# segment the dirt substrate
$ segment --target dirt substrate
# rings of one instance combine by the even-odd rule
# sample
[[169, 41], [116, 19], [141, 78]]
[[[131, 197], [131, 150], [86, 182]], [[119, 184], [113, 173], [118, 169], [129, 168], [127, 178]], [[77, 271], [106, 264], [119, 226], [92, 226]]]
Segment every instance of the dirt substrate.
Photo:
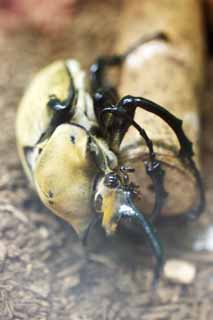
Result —
[[[204, 250], [207, 245], [202, 238], [213, 223], [213, 172], [212, 168], [213, 158], [213, 144], [211, 139], [213, 126], [212, 108], [213, 100], [213, 63], [209, 61], [208, 68], [209, 78], [203, 105], [203, 162], [208, 205], [200, 221], [190, 225], [162, 226], [158, 228], [160, 235], [163, 240], [168, 258], [180, 258], [193, 263], [197, 269], [196, 279], [188, 286], [169, 283], [166, 279], [162, 278], [156, 291], [150, 292], [153, 264], [149, 250], [144, 243], [135, 240], [130, 244], [123, 236], [108, 239], [98, 230], [92, 237], [90, 244], [90, 255], [85, 254], [74, 233], [68, 225], [47, 211], [30, 190], [21, 168], [17, 155], [15, 143], [14, 124], [17, 104], [27, 83], [38, 69], [57, 58], [72, 56], [77, 57], [86, 66], [93, 61], [97, 53], [110, 52], [114, 38], [106, 13], [101, 19], [102, 26], [94, 24], [87, 14], [86, 7], [78, 19], [84, 19], [85, 29], [85, 37], [79, 37], [79, 32], [67, 32], [58, 39], [36, 33], [28, 30], [13, 34], [1, 35], [0, 40], [1, 69], [0, 76], [0, 99], [1, 121], [0, 146], [0, 314], [0, 320], [20, 320], [24, 319], [43, 320], [84, 320], [141, 319], [145, 320], [170, 319], [204, 320], [212, 319], [213, 309], [212, 303], [213, 299], [213, 252]], [[116, 22], [119, 11], [119, 7], [111, 12], [110, 19]], [[79, 21], [73, 20], [73, 28], [77, 27]], [[203, 250], [193, 251], [194, 246]]]

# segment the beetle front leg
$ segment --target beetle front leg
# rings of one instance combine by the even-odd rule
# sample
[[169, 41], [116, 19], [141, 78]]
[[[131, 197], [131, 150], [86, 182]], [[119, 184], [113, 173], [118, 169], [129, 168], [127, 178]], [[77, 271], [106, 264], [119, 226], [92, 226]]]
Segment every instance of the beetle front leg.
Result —
[[[176, 117], [166, 109], [158, 104], [151, 101], [142, 97], [127, 96], [122, 98], [117, 106], [118, 110], [119, 108], [127, 110], [139, 107], [158, 116], [163, 120], [169, 125], [176, 135], [180, 145], [179, 157], [183, 164], [189, 168], [195, 178], [197, 187], [199, 191], [199, 196], [198, 205], [194, 208], [188, 212], [184, 212], [181, 214], [190, 219], [194, 219], [198, 217], [203, 210], [205, 206], [205, 196], [203, 184], [200, 174], [192, 157], [194, 155], [193, 151], [192, 142], [188, 138], [183, 130], [182, 125], [182, 120]], [[175, 219], [182, 219], [181, 215]], [[160, 180], [157, 178], [158, 182]]]
[[150, 221], [155, 222], [160, 215], [162, 209], [164, 205], [167, 194], [164, 187], [164, 179], [165, 173], [160, 163], [156, 158], [156, 155], [153, 148], [153, 142], [148, 136], [145, 130], [142, 128], [133, 120], [132, 123], [134, 127], [138, 130], [140, 134], [144, 139], [146, 143], [149, 150], [149, 155], [150, 161], [145, 163], [146, 172], [150, 177], [153, 183], [154, 190], [155, 194], [155, 202], [154, 207], [150, 216]]
[[[143, 138], [149, 150], [149, 162], [145, 162], [146, 171], [152, 180], [154, 188], [155, 194], [155, 203], [150, 217], [150, 221], [156, 220], [159, 216], [161, 212], [167, 194], [164, 188], [164, 171], [161, 166], [160, 162], [156, 158], [156, 156], [153, 147], [153, 142], [148, 136], [146, 132], [137, 122], [133, 120], [134, 116], [134, 104], [133, 108], [129, 108], [129, 110], [122, 108], [122, 99], [116, 107], [110, 107], [103, 109], [101, 113], [101, 117], [103, 118], [104, 114], [109, 113], [113, 114], [115, 117], [123, 119], [125, 124], [124, 130], [123, 134], [121, 138], [123, 137], [127, 129], [132, 125], [135, 127]], [[111, 146], [113, 146], [113, 138], [111, 141]], [[122, 140], [122, 139], [119, 139], [119, 146]]]
[[144, 97], [124, 96], [126, 97], [122, 98], [118, 104], [118, 108], [120, 107], [125, 109], [127, 110], [130, 108], [135, 107], [135, 108], [139, 107], [158, 116], [168, 124], [175, 133], [178, 139], [180, 146], [179, 156], [182, 158], [189, 158], [193, 156], [193, 151], [191, 142], [185, 134], [182, 128], [182, 120], [176, 117], [165, 108], [150, 100], [143, 98]]

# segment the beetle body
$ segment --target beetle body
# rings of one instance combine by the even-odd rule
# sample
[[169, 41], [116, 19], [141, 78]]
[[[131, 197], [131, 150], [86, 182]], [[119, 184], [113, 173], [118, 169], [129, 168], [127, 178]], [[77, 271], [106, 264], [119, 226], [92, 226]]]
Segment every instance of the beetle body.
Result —
[[[54, 212], [62, 217], [70, 223], [79, 235], [83, 234], [94, 214], [94, 210], [91, 206], [92, 188], [95, 177], [101, 169], [111, 171], [117, 164], [117, 156], [108, 148], [106, 143], [100, 139], [96, 140], [91, 136], [90, 132], [91, 128], [97, 127], [97, 123], [93, 107], [93, 103], [85, 88], [85, 73], [81, 70], [77, 61], [73, 60], [61, 62], [56, 62], [42, 70], [36, 77], [30, 86], [26, 94], [23, 98], [20, 104], [17, 119], [17, 143], [20, 156], [23, 166], [28, 177], [36, 189], [41, 199], [46, 206]], [[51, 122], [54, 116], [54, 111], [47, 105], [51, 97], [55, 96], [62, 101], [66, 100], [70, 91], [77, 92], [71, 114], [67, 116], [66, 123], [62, 123], [58, 125], [54, 129], [50, 130]], [[98, 168], [96, 161], [94, 159], [94, 153], [96, 158], [101, 158], [101, 166], [105, 168]]]
[[[141, 227], [150, 244], [157, 259], [155, 279], [158, 275], [163, 263], [163, 254], [160, 243], [153, 225], [156, 220], [161, 218], [161, 211], [166, 200], [167, 193], [164, 187], [164, 177], [165, 173], [155, 153], [153, 144], [146, 132], [134, 119], [135, 111], [137, 107], [141, 108], [158, 116], [172, 128], [180, 144], [179, 159], [188, 170], [194, 175], [197, 186], [200, 191], [200, 201], [198, 206], [190, 213], [190, 217], [195, 217], [201, 212], [204, 206], [204, 196], [201, 178], [192, 158], [193, 154], [192, 145], [182, 129], [182, 121], [174, 116], [166, 109], [151, 101], [141, 97], [126, 96], [119, 100], [116, 89], [110, 86], [104, 79], [106, 68], [121, 65], [129, 53], [137, 47], [133, 47], [124, 54], [99, 58], [90, 68], [90, 81], [85, 76], [78, 62], [74, 60], [60, 61], [54, 63], [42, 70], [31, 83], [20, 104], [17, 116], [16, 128], [18, 149], [23, 166], [28, 177], [44, 204], [51, 210], [71, 224], [81, 239], [87, 237], [89, 232], [95, 221], [100, 220], [107, 234], [114, 234], [120, 222], [126, 220], [130, 223], [137, 223]], [[155, 195], [155, 201], [153, 209], [148, 218], [135, 206], [135, 200], [138, 196], [138, 186], [131, 182], [129, 175], [135, 168], [124, 167], [120, 156], [121, 144], [128, 130], [133, 125], [144, 141], [148, 151], [146, 159], [144, 163], [146, 172], [152, 182]], [[165, 39], [164, 35], [158, 34], [140, 41], [148, 42], [158, 37]], [[142, 188], [142, 181], [139, 187]]]

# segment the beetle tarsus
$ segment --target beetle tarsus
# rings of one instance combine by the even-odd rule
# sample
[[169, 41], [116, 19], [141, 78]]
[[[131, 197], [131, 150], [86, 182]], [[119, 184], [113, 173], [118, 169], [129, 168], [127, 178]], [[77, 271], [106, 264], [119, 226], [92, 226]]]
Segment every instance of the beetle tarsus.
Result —
[[162, 209], [164, 205], [166, 197], [167, 197], [167, 192], [165, 191], [164, 184], [165, 171], [162, 168], [159, 161], [156, 160], [150, 164], [149, 163], [145, 163], [146, 171], [147, 173], [150, 177], [153, 183], [154, 191], [156, 196], [155, 197], [155, 202], [154, 207], [151, 214], [150, 219], [151, 222], [155, 222], [159, 217]]

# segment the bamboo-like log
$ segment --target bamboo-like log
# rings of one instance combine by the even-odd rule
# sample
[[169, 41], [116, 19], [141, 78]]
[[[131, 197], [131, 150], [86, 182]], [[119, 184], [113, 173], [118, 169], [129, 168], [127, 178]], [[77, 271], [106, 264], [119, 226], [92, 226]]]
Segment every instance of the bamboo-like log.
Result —
[[[175, 115], [183, 120], [183, 126], [187, 135], [193, 143], [196, 165], [200, 167], [199, 141], [200, 133], [200, 125], [199, 106], [203, 83], [204, 53], [201, 1], [197, 0], [180, 0], [176, 1], [164, 0], [158, 1], [142, 0], [124, 0], [121, 20], [120, 35], [118, 41], [118, 50], [122, 52], [128, 47], [137, 42], [139, 38], [155, 33], [163, 32], [169, 41], [155, 40], [138, 47], [127, 59], [122, 70], [120, 86], [120, 92], [121, 96], [129, 94], [147, 98], [165, 107]], [[198, 192], [194, 178], [189, 169], [184, 166], [177, 156], [179, 145], [175, 136], [171, 130], [160, 118], [138, 108], [134, 119], [145, 129], [152, 140], [159, 160], [163, 162], [166, 173], [165, 182], [165, 188], [169, 194], [163, 211], [163, 215], [176, 215], [195, 206], [198, 199]], [[141, 159], [146, 157], [147, 151], [145, 145], [141, 143], [141, 139], [135, 129], [131, 128], [124, 139], [123, 147], [124, 157], [131, 159], [130, 164], [136, 168], [136, 173], [134, 178], [141, 187], [142, 195], [141, 205], [143, 209], [149, 211], [151, 207], [152, 192], [150, 190], [150, 181], [147, 177], [143, 168], [143, 163]]]

